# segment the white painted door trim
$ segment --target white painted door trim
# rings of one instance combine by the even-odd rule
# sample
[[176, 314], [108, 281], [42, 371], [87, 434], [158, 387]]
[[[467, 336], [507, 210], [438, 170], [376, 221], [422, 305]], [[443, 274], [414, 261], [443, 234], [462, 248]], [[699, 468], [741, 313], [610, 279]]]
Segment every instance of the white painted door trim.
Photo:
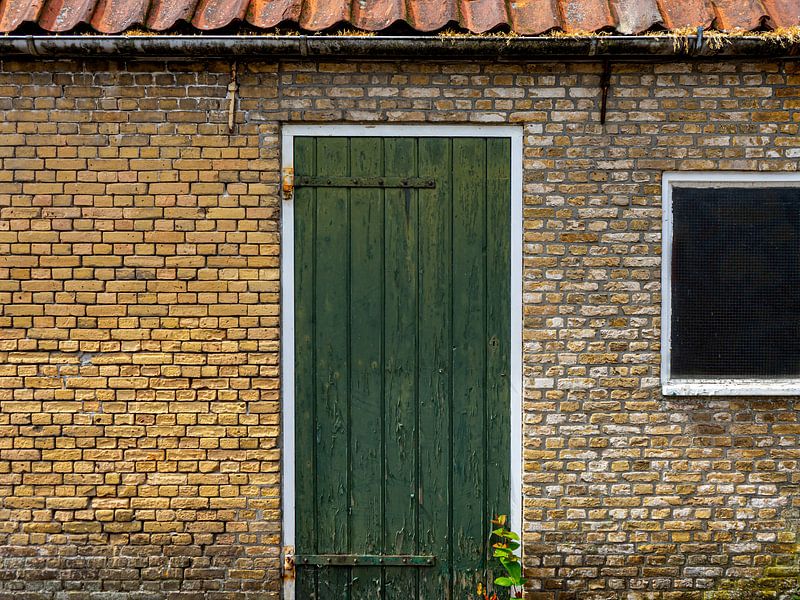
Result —
[[[510, 243], [511, 261], [511, 350], [510, 381], [511, 385], [510, 480], [510, 527], [516, 531], [522, 533], [522, 392], [522, 251], [523, 231], [522, 188], [523, 128], [518, 126], [428, 125], [384, 125], [339, 124], [335, 125], [284, 125], [282, 129], [281, 160], [282, 173], [293, 166], [294, 138], [299, 136], [398, 137], [484, 137], [507, 138], [511, 141], [511, 235]], [[293, 554], [295, 543], [295, 472], [294, 323], [294, 220], [293, 201], [284, 197], [282, 201], [281, 222], [281, 337], [282, 469], [282, 542], [284, 551]], [[283, 600], [295, 600], [295, 580], [286, 578], [283, 587]]]

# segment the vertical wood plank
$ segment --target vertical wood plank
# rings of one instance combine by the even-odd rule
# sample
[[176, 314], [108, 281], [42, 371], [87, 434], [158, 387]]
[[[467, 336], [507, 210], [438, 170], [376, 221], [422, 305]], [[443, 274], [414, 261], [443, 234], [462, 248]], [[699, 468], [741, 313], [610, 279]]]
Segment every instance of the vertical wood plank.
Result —
[[[314, 332], [313, 325], [314, 275], [315, 191], [311, 188], [299, 188], [295, 193], [294, 221], [295, 245], [294, 251], [295, 289], [295, 413], [296, 507], [295, 512], [296, 534], [296, 553], [317, 553], [316, 538], [315, 444], [314, 377]], [[297, 137], [294, 141], [294, 163], [297, 167], [299, 175], [316, 175], [315, 142], [313, 138]], [[317, 598], [317, 580], [315, 570], [311, 568], [297, 567], [297, 584], [298, 597]]]
[[[318, 188], [317, 194], [315, 253], [316, 257], [315, 308], [317, 483], [317, 546], [320, 553], [348, 553], [348, 475], [349, 371], [349, 213], [348, 190], [344, 188]], [[317, 139], [317, 172], [333, 176], [347, 176], [349, 169], [349, 142], [348, 138], [322, 137]], [[319, 597], [348, 599], [349, 568], [324, 568], [320, 570]]]
[[[386, 486], [384, 508], [385, 552], [395, 554], [412, 554], [416, 553], [417, 431], [417, 392], [416, 388], [418, 291], [417, 280], [418, 206], [416, 189], [386, 189], [385, 220], [386, 247], [385, 252], [385, 418], [384, 432], [386, 448], [385, 468]], [[416, 175], [416, 140], [409, 138], [389, 138], [384, 141], [386, 176]], [[417, 596], [415, 569], [401, 567], [385, 568], [385, 600], [405, 599]]]
[[[384, 205], [383, 190], [376, 188], [352, 188], [351, 193], [350, 270], [350, 306], [351, 402], [350, 443], [351, 464], [350, 469], [350, 553], [380, 555], [383, 551], [382, 519], [383, 511], [383, 448], [381, 443], [383, 391], [383, 315]], [[351, 176], [383, 176], [383, 146], [381, 138], [351, 138]], [[382, 579], [381, 569], [374, 567], [353, 567], [352, 572], [352, 600], [374, 600], [381, 597]]]
[[[485, 339], [487, 356], [486, 411], [488, 437], [486, 450], [487, 482], [486, 487], [487, 519], [500, 514], [508, 514], [510, 507], [510, 351], [511, 330], [510, 263], [510, 185], [510, 140], [506, 138], [487, 139], [486, 201], [487, 205], [487, 251], [486, 255], [487, 273], [486, 298], [487, 315]], [[500, 573], [488, 574], [487, 579], [492, 579]], [[487, 547], [485, 553], [488, 559], [491, 549]]]
[[486, 532], [484, 500], [485, 472], [485, 333], [486, 321], [485, 299], [486, 273], [486, 225], [485, 180], [486, 166], [485, 139], [457, 138], [453, 140], [453, 328], [453, 473], [452, 510], [454, 517], [453, 544], [454, 598], [467, 597], [473, 593], [484, 563], [484, 540]]
[[420, 476], [418, 497], [419, 511], [419, 552], [436, 556], [437, 562], [434, 568], [420, 569], [419, 600], [439, 600], [450, 595], [450, 562], [449, 558], [451, 450], [450, 446], [451, 390], [451, 324], [452, 312], [451, 283], [452, 274], [451, 197], [452, 147], [448, 138], [420, 138], [419, 143], [419, 176], [436, 180], [436, 188], [419, 191], [419, 308], [419, 368], [418, 375], [419, 401]]

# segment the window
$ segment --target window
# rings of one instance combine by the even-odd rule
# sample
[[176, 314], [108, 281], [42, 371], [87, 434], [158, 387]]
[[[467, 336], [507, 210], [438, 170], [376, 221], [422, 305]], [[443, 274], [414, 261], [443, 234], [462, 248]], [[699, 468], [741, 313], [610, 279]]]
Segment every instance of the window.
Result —
[[664, 211], [662, 281], [662, 389], [664, 394], [735, 395], [800, 394], [800, 174], [724, 173], [673, 173], [664, 175], [663, 199]]

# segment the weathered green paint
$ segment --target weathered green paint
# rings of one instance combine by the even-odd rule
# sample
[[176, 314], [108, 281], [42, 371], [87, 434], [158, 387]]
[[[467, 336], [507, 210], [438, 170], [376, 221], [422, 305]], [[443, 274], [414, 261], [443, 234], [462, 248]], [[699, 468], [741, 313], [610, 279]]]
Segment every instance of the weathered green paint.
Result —
[[[319, 138], [295, 138], [296, 177], [339, 180], [435, 181], [435, 187], [299, 187], [295, 196], [296, 427], [297, 555], [332, 558], [325, 566], [298, 563], [298, 597], [320, 600], [460, 599], [472, 596], [478, 580], [486, 580], [488, 519], [508, 509], [509, 485], [510, 230], [510, 143], [503, 138]], [[434, 565], [416, 566], [392, 561], [374, 564], [382, 556], [433, 557]]]

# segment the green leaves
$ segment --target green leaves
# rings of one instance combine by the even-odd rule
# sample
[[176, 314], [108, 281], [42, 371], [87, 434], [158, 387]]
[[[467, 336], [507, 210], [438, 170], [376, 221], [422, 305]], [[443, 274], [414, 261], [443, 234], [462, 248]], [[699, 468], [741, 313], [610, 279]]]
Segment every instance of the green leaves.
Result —
[[515, 598], [519, 587], [520, 593], [522, 587], [526, 580], [522, 575], [522, 569], [520, 559], [515, 552], [520, 546], [520, 536], [506, 528], [506, 516], [502, 515], [491, 522], [495, 525], [501, 525], [490, 533], [499, 540], [492, 544], [493, 550], [493, 557], [497, 559], [507, 575], [497, 577], [493, 582], [498, 586], [510, 588]]

